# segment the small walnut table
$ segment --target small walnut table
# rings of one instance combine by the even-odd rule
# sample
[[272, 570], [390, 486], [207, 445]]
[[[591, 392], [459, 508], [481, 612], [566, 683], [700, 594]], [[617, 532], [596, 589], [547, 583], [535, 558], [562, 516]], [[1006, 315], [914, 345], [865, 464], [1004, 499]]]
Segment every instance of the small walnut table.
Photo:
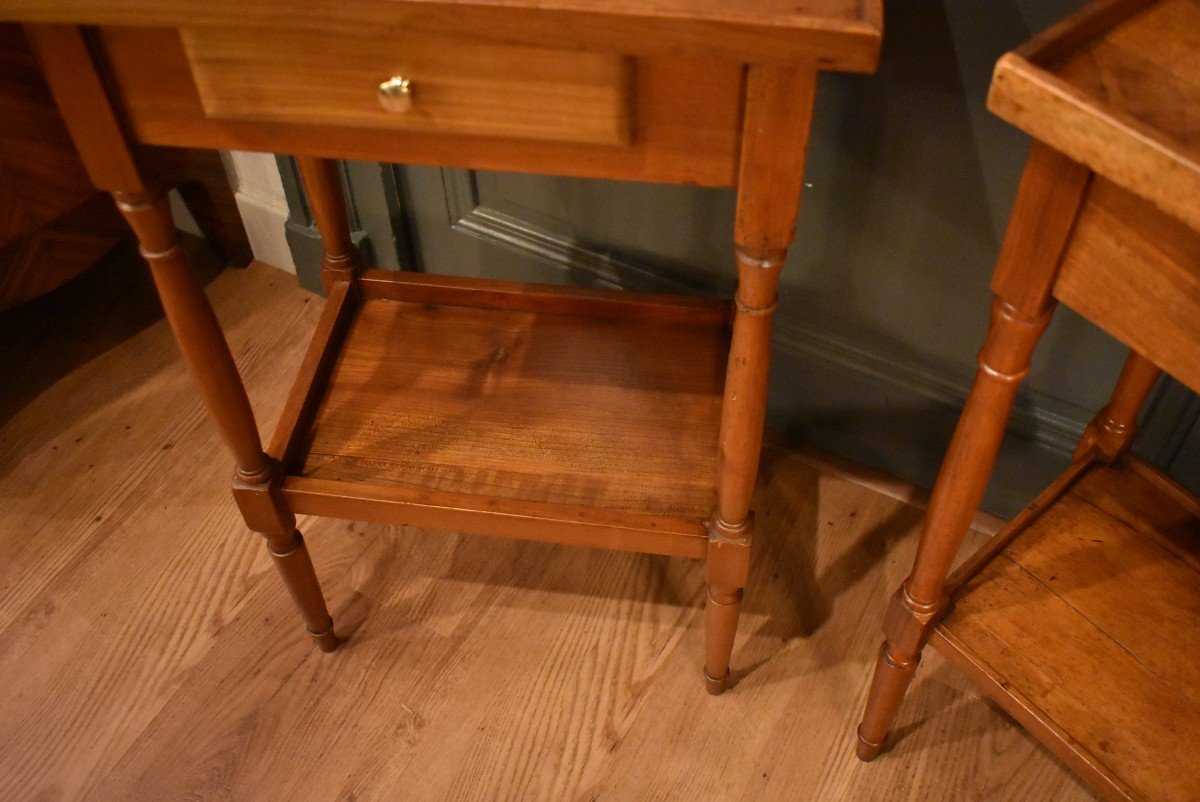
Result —
[[[261, 533], [317, 645], [328, 652], [339, 644], [294, 515], [312, 514], [707, 559], [706, 679], [714, 694], [724, 688], [749, 559], [753, 522], [749, 504], [759, 458], [777, 281], [797, 215], [817, 74], [823, 70], [866, 72], [876, 67], [882, 27], [881, 0], [491, 0], [485, 3], [444, 0], [204, 0], [0, 0], [0, 20], [23, 23], [95, 185], [111, 192], [139, 239], [186, 362], [237, 463], [234, 494], [250, 529]], [[739, 281], [734, 303], [360, 269], [350, 239], [335, 157], [737, 188], [736, 241]], [[325, 311], [274, 436], [264, 451], [241, 380], [206, 298], [180, 253], [166, 202], [139, 154], [147, 144], [297, 153], [324, 247]]]
[[[1035, 137], [992, 283], [995, 300], [976, 379], [935, 487], [912, 572], [892, 600], [884, 621], [885, 638], [859, 735], [858, 754], [868, 760], [877, 755], [928, 641], [1094, 787], [1111, 799], [1200, 800], [1200, 501], [1128, 452], [1140, 408], [1164, 368], [1193, 390], [1200, 390], [1200, 0], [1107, 0], [1086, 9], [999, 61], [989, 97], [990, 109]], [[947, 577], [989, 477], [1018, 386], [1030, 368], [1030, 355], [1058, 300], [1130, 346], [1131, 352], [1110, 402], [1089, 425], [1067, 471], [952, 576]]]

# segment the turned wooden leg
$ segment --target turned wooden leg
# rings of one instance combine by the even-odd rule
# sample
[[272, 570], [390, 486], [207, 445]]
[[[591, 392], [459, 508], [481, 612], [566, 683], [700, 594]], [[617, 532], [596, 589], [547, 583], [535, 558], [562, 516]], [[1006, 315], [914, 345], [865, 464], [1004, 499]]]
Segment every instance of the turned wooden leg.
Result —
[[748, 581], [753, 524], [751, 501], [760, 457], [767, 395], [772, 319], [775, 311], [779, 274], [794, 230], [803, 180], [804, 161], [816, 81], [814, 70], [752, 67], [747, 75], [735, 240], [737, 246], [738, 278], [720, 429], [716, 509], [708, 527], [705, 679], [708, 692], [719, 695], [728, 685], [729, 667], [744, 589]]
[[332, 652], [341, 643], [334, 632], [332, 618], [328, 612], [305, 544], [299, 531], [293, 528], [290, 537], [268, 541], [268, 550], [295, 603], [303, 615], [308, 632], [322, 652]]
[[705, 617], [706, 640], [704, 674], [707, 692], [717, 696], [726, 689], [729, 677], [729, 668], [744, 589], [749, 575], [750, 555], [749, 522], [745, 525], [743, 535], [728, 531], [719, 521], [712, 526], [707, 557], [707, 586]]
[[267, 458], [273, 475], [265, 481], [252, 483], [237, 479], [234, 484], [234, 495], [249, 527], [263, 535], [269, 554], [302, 616], [309, 634], [321, 651], [331, 652], [341, 643], [334, 633], [332, 619], [328, 611], [303, 538], [297, 529], [294, 516], [278, 490], [279, 473], [277, 463]]
[[945, 581], [987, 486], [1020, 383], [1030, 368], [1030, 357], [1053, 312], [1052, 285], [1090, 176], [1089, 170], [1036, 142], [1028, 160], [992, 284], [995, 293], [987, 338], [979, 356], [979, 370], [935, 484], [911, 573], [891, 600], [884, 619], [884, 636], [862, 720], [857, 731], [857, 754], [861, 760], [871, 760], [881, 752], [904, 695], [914, 675], [929, 632], [946, 610]]
[[236, 461], [234, 492], [249, 527], [265, 536], [268, 548], [314, 639], [322, 650], [331, 651], [337, 644], [328, 612], [304, 544], [296, 530], [294, 518], [278, 490], [279, 467], [265, 455], [245, 390], [212, 308], [194, 276], [179, 245], [166, 197], [158, 191], [114, 192], [118, 207], [138, 236], [143, 256], [148, 262], [169, 323], [190, 372], [211, 415]]
[[1099, 453], [1109, 464], [1130, 447], [1137, 430], [1136, 418], [1138, 413], [1161, 374], [1161, 369], [1138, 353], [1131, 351], [1125, 363], [1111, 400], [1089, 424], [1082, 437], [1074, 455], [1076, 461], [1093, 452]]
[[783, 259], [783, 251], [761, 259], [739, 251], [739, 283], [735, 304], [733, 329], [722, 410], [717, 511], [709, 527], [706, 614], [706, 661], [704, 671], [707, 689], [711, 694], [721, 694], [727, 683], [730, 660], [744, 589], [749, 576], [753, 521], [750, 505], [760, 456], [767, 395], [772, 320], [778, 278]]
[[234, 492], [250, 530], [263, 533], [273, 558], [319, 647], [327, 651], [336, 646], [332, 623], [303, 542], [296, 531], [294, 518], [278, 489], [279, 467], [264, 454], [249, 400], [213, 310], [180, 249], [166, 196], [148, 188], [109, 100], [82, 29], [73, 25], [28, 25], [24, 30], [42, 62], [43, 70], [88, 173], [97, 187], [111, 191], [119, 208], [139, 239], [141, 251], [148, 263], [170, 326], [207, 409], [236, 460]]
[[858, 756], [865, 761], [874, 758], [884, 745], [889, 728], [919, 662], [928, 632], [945, 608], [944, 582], [985, 490], [1020, 383], [1028, 371], [1031, 353], [1051, 317], [1052, 305], [1029, 318], [1000, 298], [995, 298], [987, 341], [980, 355], [978, 373], [934, 489], [912, 573], [893, 597], [883, 623], [886, 639], [881, 648], [864, 717], [858, 729]]
[[723, 588], [710, 583], [707, 590], [705, 615], [706, 637], [705, 663], [704, 674], [707, 692], [713, 695], [721, 695], [728, 685], [730, 660], [739, 617], [743, 588]]
[[359, 262], [357, 251], [353, 244], [337, 160], [309, 157], [297, 157], [296, 161], [302, 178], [313, 217], [322, 238], [323, 254], [321, 276], [327, 293], [336, 281], [352, 281]]
[[176, 188], [213, 252], [221, 263], [235, 267], [246, 267], [254, 258], [238, 208], [235, 194], [219, 154], [213, 150], [182, 148], [144, 148], [138, 149], [138, 164], [145, 172], [156, 177], [156, 186], [172, 186]]

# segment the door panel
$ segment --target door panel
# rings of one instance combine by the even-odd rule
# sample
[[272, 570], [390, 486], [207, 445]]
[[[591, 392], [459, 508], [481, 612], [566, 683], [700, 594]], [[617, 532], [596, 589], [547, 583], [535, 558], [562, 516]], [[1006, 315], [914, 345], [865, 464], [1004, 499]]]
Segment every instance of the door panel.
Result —
[[407, 188], [419, 261], [426, 271], [520, 280], [589, 284], [644, 291], [717, 293], [730, 290], [733, 283], [732, 219], [734, 198], [731, 191], [662, 185], [432, 168], [396, 167], [397, 184]]

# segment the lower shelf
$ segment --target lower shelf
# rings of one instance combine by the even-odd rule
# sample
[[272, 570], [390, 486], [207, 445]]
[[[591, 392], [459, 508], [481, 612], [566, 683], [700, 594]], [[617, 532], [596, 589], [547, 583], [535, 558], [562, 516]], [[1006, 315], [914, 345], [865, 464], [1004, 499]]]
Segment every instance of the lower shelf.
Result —
[[1200, 647], [1200, 507], [1191, 496], [1136, 458], [1124, 457], [1115, 466], [1077, 466], [987, 546], [952, 593], [951, 611], [934, 631], [931, 643], [984, 687], [993, 698], [1099, 790], [1112, 798], [1200, 800], [1200, 793]]
[[452, 529], [691, 556], [703, 554], [704, 522], [715, 506], [719, 423], [728, 343], [728, 304], [703, 299], [562, 288], [369, 270], [342, 302], [331, 292], [331, 311], [310, 352], [311, 375], [301, 377], [294, 391], [295, 420], [279, 446], [287, 477], [284, 488], [297, 512], [433, 526]]

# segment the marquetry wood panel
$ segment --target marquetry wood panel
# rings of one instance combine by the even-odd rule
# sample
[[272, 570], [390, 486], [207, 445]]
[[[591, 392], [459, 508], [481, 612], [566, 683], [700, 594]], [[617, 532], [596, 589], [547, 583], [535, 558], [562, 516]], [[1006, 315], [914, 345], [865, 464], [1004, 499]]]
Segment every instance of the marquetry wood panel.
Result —
[[4, 23], [0, 28], [0, 184], [0, 243], [20, 236], [78, 205], [96, 192], [85, 172], [33, 54], [30, 50], [19, 26]]
[[[110, 198], [95, 189], [88, 177], [35, 58], [19, 26], [0, 23], [0, 310], [47, 293], [92, 265], [129, 232]], [[195, 219], [221, 260], [240, 267], [252, 259], [246, 236], [220, 157], [213, 152], [145, 147], [136, 149], [139, 164], [164, 185], [177, 186]]]
[[[0, 245], [0, 310], [35, 298], [53, 290], [82, 272], [108, 252], [127, 232], [110, 198], [96, 192], [82, 203], [18, 237]], [[10, 184], [0, 191], [1, 197], [18, 188]], [[2, 175], [0, 186], [4, 186]]]
[[110, 200], [99, 197], [87, 176], [33, 56], [18, 25], [0, 24], [0, 309], [34, 298], [51, 290], [84, 270], [115, 244], [125, 229]]
[[[768, 457], [756, 501], [760, 550], [745, 611], [738, 687], [718, 699], [698, 693], [703, 567], [690, 561], [333, 521], [301, 521], [334, 611], [352, 639], [335, 655], [320, 655], [293, 631], [294, 612], [256, 536], [244, 531], [228, 495], [228, 457], [218, 445], [162, 321], [142, 330], [156, 302], [117, 276], [101, 310], [95, 291], [70, 295], [63, 307], [41, 308], [39, 336], [12, 336], [22, 317], [2, 316], [4, 374], [45, 387], [0, 427], [0, 668], [8, 679], [0, 687], [0, 796], [7, 798], [156, 799], [190, 797], [329, 799], [394, 797], [398, 787], [414, 798], [591, 798], [794, 799], [798, 790], [817, 799], [987, 798], [1085, 800], [1092, 797], [1059, 763], [931, 653], [900, 724], [911, 731], [890, 759], [866, 767], [854, 760], [847, 736], [875, 654], [881, 602], [908, 567], [922, 494], [878, 480], [860, 484], [860, 472], [776, 450]], [[265, 427], [277, 417], [321, 304], [285, 275], [259, 265], [221, 275], [209, 288]]]

